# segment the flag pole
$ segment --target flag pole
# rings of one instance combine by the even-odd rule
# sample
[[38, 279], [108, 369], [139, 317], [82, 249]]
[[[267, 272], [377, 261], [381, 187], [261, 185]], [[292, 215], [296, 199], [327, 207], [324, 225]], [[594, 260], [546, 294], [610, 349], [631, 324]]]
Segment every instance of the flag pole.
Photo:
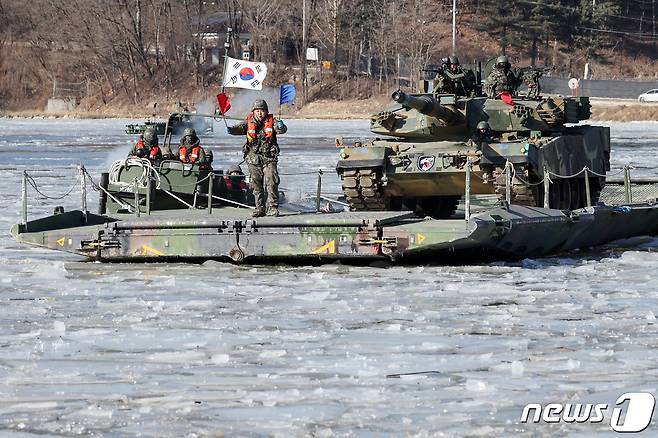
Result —
[[[225, 51], [224, 56], [224, 67], [223, 74], [222, 87], [221, 92], [224, 93], [225, 91], [226, 77], [228, 57], [229, 50], [231, 45], [230, 41], [232, 32], [232, 28], [228, 26], [226, 36], [226, 40], [224, 44]], [[226, 128], [229, 128], [225, 117], [225, 113], [220, 106], [220, 111], [222, 115], [222, 118], [225, 124]]]

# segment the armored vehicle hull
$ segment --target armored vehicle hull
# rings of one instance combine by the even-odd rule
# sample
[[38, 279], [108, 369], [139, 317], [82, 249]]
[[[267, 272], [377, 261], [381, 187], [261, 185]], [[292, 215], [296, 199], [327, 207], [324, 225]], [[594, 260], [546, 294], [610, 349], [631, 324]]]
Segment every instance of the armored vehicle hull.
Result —
[[508, 208], [499, 207], [473, 215], [467, 220], [422, 220], [407, 212], [351, 212], [327, 214], [292, 214], [279, 217], [252, 219], [243, 210], [226, 207], [207, 215], [204, 211], [164, 212], [143, 219], [124, 215], [105, 216], [73, 211], [28, 222], [12, 227], [12, 234], [19, 242], [81, 255], [88, 259], [110, 262], [153, 262], [176, 261], [197, 262], [215, 260], [237, 263], [271, 263], [314, 264], [337, 262], [352, 264], [449, 264], [539, 257], [640, 235], [656, 235], [658, 231], [658, 204], [641, 203], [622, 207], [600, 205], [571, 212], [513, 205]]

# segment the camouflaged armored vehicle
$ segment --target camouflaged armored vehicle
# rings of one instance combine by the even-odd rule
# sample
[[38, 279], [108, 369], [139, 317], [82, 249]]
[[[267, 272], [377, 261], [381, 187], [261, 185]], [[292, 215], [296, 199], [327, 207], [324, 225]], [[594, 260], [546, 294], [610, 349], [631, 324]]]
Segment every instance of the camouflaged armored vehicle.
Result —
[[[465, 192], [465, 168], [469, 157], [472, 162], [471, 194], [496, 194], [503, 200], [506, 195], [506, 166], [510, 166], [511, 203], [531, 206], [544, 206], [544, 186], [541, 182], [548, 171], [551, 176], [549, 203], [551, 208], [570, 210], [586, 206], [584, 166], [589, 169], [591, 202], [595, 204], [605, 181], [604, 175], [609, 168], [610, 142], [609, 128], [585, 125], [567, 126], [590, 118], [590, 105], [587, 97], [531, 97], [514, 94], [512, 103], [480, 96], [469, 98], [431, 92], [434, 88], [431, 78], [421, 81], [421, 93], [407, 94], [398, 90], [391, 95], [396, 105], [371, 117], [371, 131], [379, 137], [362, 144], [342, 145], [337, 170], [342, 180], [343, 191], [353, 210], [411, 210], [420, 215], [441, 218], [449, 217], [455, 212], [460, 198]], [[480, 121], [488, 122], [494, 138], [479, 145], [470, 140]], [[578, 177], [566, 179], [555, 176], [571, 176], [580, 172]]]

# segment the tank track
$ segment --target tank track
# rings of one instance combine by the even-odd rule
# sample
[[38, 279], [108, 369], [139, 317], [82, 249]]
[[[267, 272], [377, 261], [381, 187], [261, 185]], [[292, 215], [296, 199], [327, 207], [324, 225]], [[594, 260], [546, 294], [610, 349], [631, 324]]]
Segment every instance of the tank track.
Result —
[[388, 206], [386, 199], [383, 194], [383, 185], [381, 179], [381, 172], [377, 169], [364, 169], [352, 169], [343, 171], [342, 177], [342, 189], [352, 209], [359, 211], [381, 211], [386, 210]]
[[[537, 206], [538, 201], [535, 190], [533, 190], [533, 186], [528, 186], [518, 178], [514, 177], [512, 182], [511, 201], [514, 204], [528, 206]], [[496, 167], [493, 172], [493, 181], [496, 194], [501, 201], [506, 200], [506, 183], [505, 179], [506, 175], [504, 168]], [[519, 167], [515, 169], [516, 176], [520, 174], [524, 181], [529, 181], [528, 171]]]

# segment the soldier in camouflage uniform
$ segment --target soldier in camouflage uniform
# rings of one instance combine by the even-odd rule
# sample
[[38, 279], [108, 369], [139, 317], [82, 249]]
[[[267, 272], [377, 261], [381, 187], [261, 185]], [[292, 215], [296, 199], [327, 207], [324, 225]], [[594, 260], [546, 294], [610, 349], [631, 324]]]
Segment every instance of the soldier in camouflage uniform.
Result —
[[159, 146], [157, 133], [154, 128], [147, 128], [135, 144], [129, 153], [129, 156], [134, 156], [140, 158], [147, 158], [153, 162], [159, 162], [162, 158], [162, 152]]
[[[254, 217], [269, 216], [278, 216], [279, 212], [278, 207], [279, 196], [278, 191], [279, 177], [277, 168], [278, 158], [280, 150], [275, 135], [287, 132], [287, 128], [281, 120], [274, 120], [273, 115], [269, 114], [267, 103], [261, 99], [254, 101], [253, 108], [246, 121], [228, 128], [228, 133], [232, 135], [246, 135], [247, 140], [243, 147], [244, 156], [248, 166], [251, 177], [251, 185], [254, 193], [256, 208], [253, 214]], [[265, 209], [264, 194], [264, 179], [267, 187], [267, 209]]]
[[197, 135], [195, 130], [192, 128], [186, 128], [183, 133], [183, 136], [181, 137], [178, 152], [179, 160], [184, 163], [189, 163], [203, 165], [207, 162], [206, 152], [200, 144], [200, 140]]
[[511, 66], [506, 56], [498, 56], [494, 67], [487, 78], [484, 85], [485, 91], [488, 97], [497, 97], [502, 92], [508, 92], [513, 95], [515, 94], [520, 83], [520, 81], [511, 69]]
[[482, 144], [491, 144], [494, 140], [494, 135], [487, 121], [480, 121], [477, 125], [475, 130], [472, 135], [470, 139], [469, 144], [475, 147], [476, 151], [482, 150]]
[[434, 89], [434, 93], [444, 93], [455, 94], [459, 96], [472, 97], [475, 93], [475, 76], [472, 70], [465, 70], [461, 67], [457, 56], [452, 55], [447, 58], [447, 62], [443, 64], [435, 79], [437, 83]]

